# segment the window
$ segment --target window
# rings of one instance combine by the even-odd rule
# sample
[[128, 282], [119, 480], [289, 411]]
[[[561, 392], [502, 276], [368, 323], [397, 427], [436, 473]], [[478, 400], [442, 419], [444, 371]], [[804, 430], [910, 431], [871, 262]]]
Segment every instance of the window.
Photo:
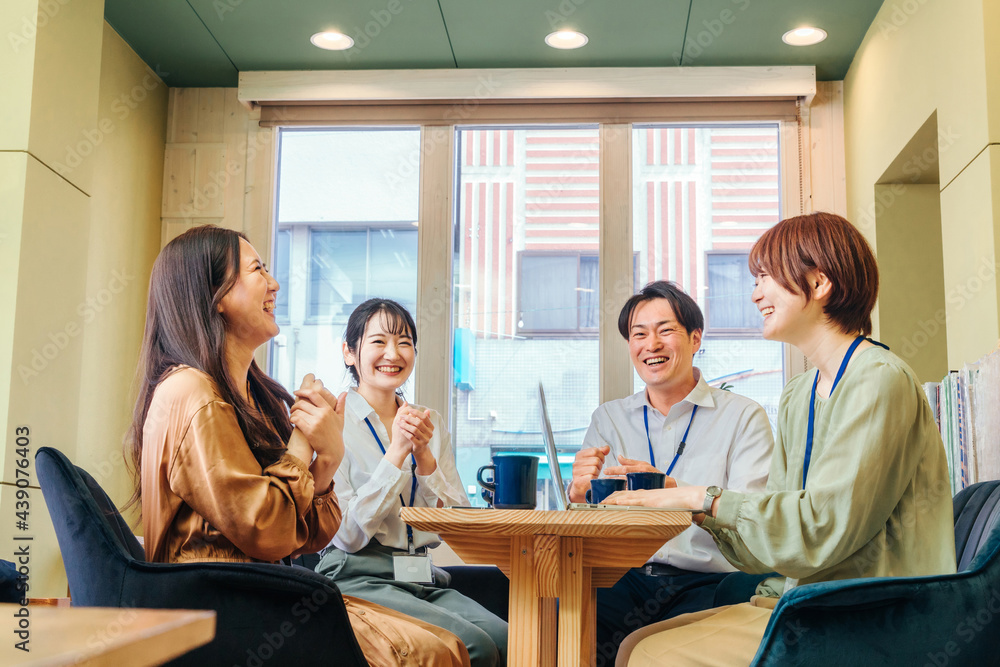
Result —
[[[518, 452], [539, 455], [539, 507], [554, 507], [541, 435], [537, 385], [544, 383], [560, 464], [565, 480], [600, 397], [618, 398], [632, 389], [632, 370], [617, 330], [617, 312], [631, 291], [654, 279], [675, 280], [693, 296], [708, 317], [707, 333], [695, 363], [715, 386], [726, 384], [760, 402], [774, 418], [783, 380], [783, 346], [760, 338], [758, 313], [739, 306], [746, 253], [760, 234], [781, 218], [781, 190], [795, 180], [778, 170], [783, 159], [793, 164], [794, 141], [779, 144], [779, 137], [794, 137], [794, 114], [785, 109], [780, 122], [631, 125], [616, 113], [604, 124], [497, 125], [515, 114], [519, 105], [504, 105], [481, 121], [461, 116], [468, 125], [372, 128], [286, 129], [280, 130], [277, 256], [287, 252], [287, 315], [271, 353], [271, 374], [292, 389], [306, 372], [317, 371], [329, 385], [347, 386], [340, 350], [344, 318], [364, 298], [382, 294], [404, 302], [412, 311], [434, 353], [420, 356], [420, 396], [405, 386], [406, 395], [447, 415], [458, 467], [471, 504], [482, 505], [474, 474], [497, 453]], [[426, 197], [419, 229], [421, 262], [432, 257], [417, 293], [417, 226], [421, 197]], [[393, 112], [410, 121], [421, 116], [401, 107]], [[632, 252], [631, 272], [623, 263]], [[349, 104], [336, 112], [355, 113]]]
[[[398, 300], [416, 316], [418, 190], [419, 186], [419, 130], [413, 128], [351, 129], [281, 129], [278, 146], [277, 229], [274, 244], [275, 277], [281, 285], [275, 311], [282, 330], [272, 343], [269, 373], [289, 390], [297, 389], [305, 373], [313, 373], [338, 394], [350, 384], [343, 362], [341, 343], [347, 319], [356, 306], [368, 298], [378, 296]], [[413, 379], [403, 389], [411, 401]]]
[[411, 227], [409, 229], [371, 228], [359, 231], [341, 231], [311, 230], [309, 297], [309, 314], [311, 318], [341, 323], [346, 323], [351, 312], [362, 302], [373, 297], [389, 298], [398, 301], [413, 314], [416, 306], [416, 286], [414, 278], [416, 270], [417, 231]]
[[521, 334], [560, 334], [586, 333], [597, 335], [599, 323], [598, 302], [598, 258], [596, 254], [567, 253], [563, 254], [526, 253], [521, 254], [519, 258], [520, 295], [518, 329]]
[[[780, 219], [779, 127], [775, 124], [655, 125], [637, 126], [632, 129], [633, 163], [633, 249], [640, 254], [637, 289], [647, 282], [663, 279], [677, 282], [700, 306], [707, 320], [702, 344], [694, 362], [710, 385], [727, 387], [762, 404], [774, 424], [783, 383], [784, 353], [782, 344], [762, 339], [762, 318], [751, 300], [753, 279], [747, 266], [747, 255], [755, 240]], [[644, 386], [637, 373], [633, 374], [633, 387], [637, 392]]]
[[758, 310], [751, 298], [754, 287], [754, 281], [748, 270], [748, 253], [708, 251], [706, 255], [707, 286], [705, 303], [706, 335], [746, 335], [760, 337], [762, 332], [762, 320]]
[[473, 505], [484, 504], [475, 485], [476, 471], [497, 453], [511, 451], [540, 456], [538, 504], [543, 510], [557, 507], [548, 477], [537, 394], [539, 382], [543, 383], [564, 479], [569, 480], [574, 450], [578, 449], [598, 403], [599, 382], [598, 325], [598, 250], [599, 134], [596, 126], [493, 127], [462, 128], [458, 132], [457, 197], [453, 232], [454, 338], [451, 433], [457, 447], [457, 465]]

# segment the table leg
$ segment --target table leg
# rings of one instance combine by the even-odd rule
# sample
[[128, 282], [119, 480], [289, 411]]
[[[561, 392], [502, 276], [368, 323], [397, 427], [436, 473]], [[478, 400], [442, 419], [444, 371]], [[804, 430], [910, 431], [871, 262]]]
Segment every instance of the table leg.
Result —
[[559, 638], [558, 663], [559, 667], [587, 667], [594, 663], [595, 606], [594, 602], [595, 594], [591, 584], [591, 568], [583, 566], [583, 539], [579, 537], [563, 537], [560, 542], [559, 573]]
[[540, 635], [540, 666], [545, 667], [555, 667], [557, 663], [557, 611], [558, 599], [554, 597], [541, 598]]
[[529, 667], [539, 666], [540, 646], [541, 608], [534, 568], [534, 537], [529, 535], [512, 537], [510, 544], [510, 584], [508, 664]]

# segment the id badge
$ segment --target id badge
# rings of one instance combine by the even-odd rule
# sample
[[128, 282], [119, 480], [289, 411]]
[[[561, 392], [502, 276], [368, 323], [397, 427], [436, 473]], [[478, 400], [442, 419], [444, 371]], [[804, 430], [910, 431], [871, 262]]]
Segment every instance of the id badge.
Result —
[[393, 553], [394, 580], [411, 583], [434, 584], [434, 579], [430, 556], [426, 554], [410, 554], [406, 552]]

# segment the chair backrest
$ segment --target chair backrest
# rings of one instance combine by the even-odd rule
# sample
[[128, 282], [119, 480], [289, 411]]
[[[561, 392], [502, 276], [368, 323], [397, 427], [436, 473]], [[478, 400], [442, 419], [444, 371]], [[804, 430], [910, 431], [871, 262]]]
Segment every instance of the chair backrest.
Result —
[[74, 606], [141, 607], [172, 609], [213, 609], [216, 613], [216, 637], [212, 642], [170, 663], [175, 666], [250, 664], [285, 665], [333, 664], [359, 667], [368, 665], [357, 641], [339, 589], [329, 579], [310, 570], [263, 563], [146, 563], [141, 547], [103, 490], [89, 474], [73, 465], [60, 451], [43, 447], [36, 453], [36, 471], [58, 537]]
[[128, 563], [133, 560], [144, 560], [143, 550], [110, 499], [93, 478], [84, 471], [75, 467], [63, 453], [53, 448], [43, 447], [36, 452], [36, 472], [55, 530], [64, 562], [74, 605], [93, 606], [119, 606], [121, 585]]
[[959, 492], [954, 498], [953, 503], [956, 549], [957, 568], [960, 572], [972, 568], [977, 557], [983, 550], [1000, 517], [1000, 481], [989, 481], [975, 484]]
[[1000, 651], [1000, 633], [993, 632], [982, 615], [995, 616], [997, 592], [1000, 588], [1000, 480], [974, 484], [953, 497], [957, 566], [957, 573], [911, 577], [879, 577], [821, 582], [796, 587], [785, 594], [774, 609], [752, 666], [757, 667], [783, 667], [790, 664], [995, 664]]

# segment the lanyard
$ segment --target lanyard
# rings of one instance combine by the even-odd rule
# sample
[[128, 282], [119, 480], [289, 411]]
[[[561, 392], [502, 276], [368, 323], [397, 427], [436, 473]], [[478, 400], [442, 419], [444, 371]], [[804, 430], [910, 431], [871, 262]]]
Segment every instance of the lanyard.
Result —
[[[811, 456], [814, 434], [815, 405], [819, 373], [818, 369], [813, 383], [809, 408], [809, 415], [807, 431], [807, 440], [804, 458], [803, 475], [803, 490], [805, 487]], [[830, 391], [831, 397], [844, 374], [853, 354], [862, 341], [866, 340], [885, 349], [890, 349], [886, 345], [859, 335], [855, 339], [849, 348], [841, 364]]]
[[[669, 477], [679, 458], [685, 450], [687, 437], [696, 412], [699, 406], [695, 405], [692, 410], [690, 419], [674, 457], [666, 473]], [[655, 458], [648, 427], [648, 406], [644, 404], [644, 424], [647, 437], [647, 441], [649, 449], [650, 463], [654, 468], [656, 467]]]
[[[411, 470], [412, 479], [410, 499], [410, 506], [414, 506], [415, 494], [417, 485], [415, 457], [411, 454], [412, 465]], [[385, 456], [386, 452], [373, 426], [366, 416], [365, 421], [381, 451]], [[413, 541], [413, 530], [411, 526], [407, 525], [407, 531], [408, 549], [411, 554], [415, 552]], [[402, 506], [406, 506], [401, 493], [399, 497]]]

